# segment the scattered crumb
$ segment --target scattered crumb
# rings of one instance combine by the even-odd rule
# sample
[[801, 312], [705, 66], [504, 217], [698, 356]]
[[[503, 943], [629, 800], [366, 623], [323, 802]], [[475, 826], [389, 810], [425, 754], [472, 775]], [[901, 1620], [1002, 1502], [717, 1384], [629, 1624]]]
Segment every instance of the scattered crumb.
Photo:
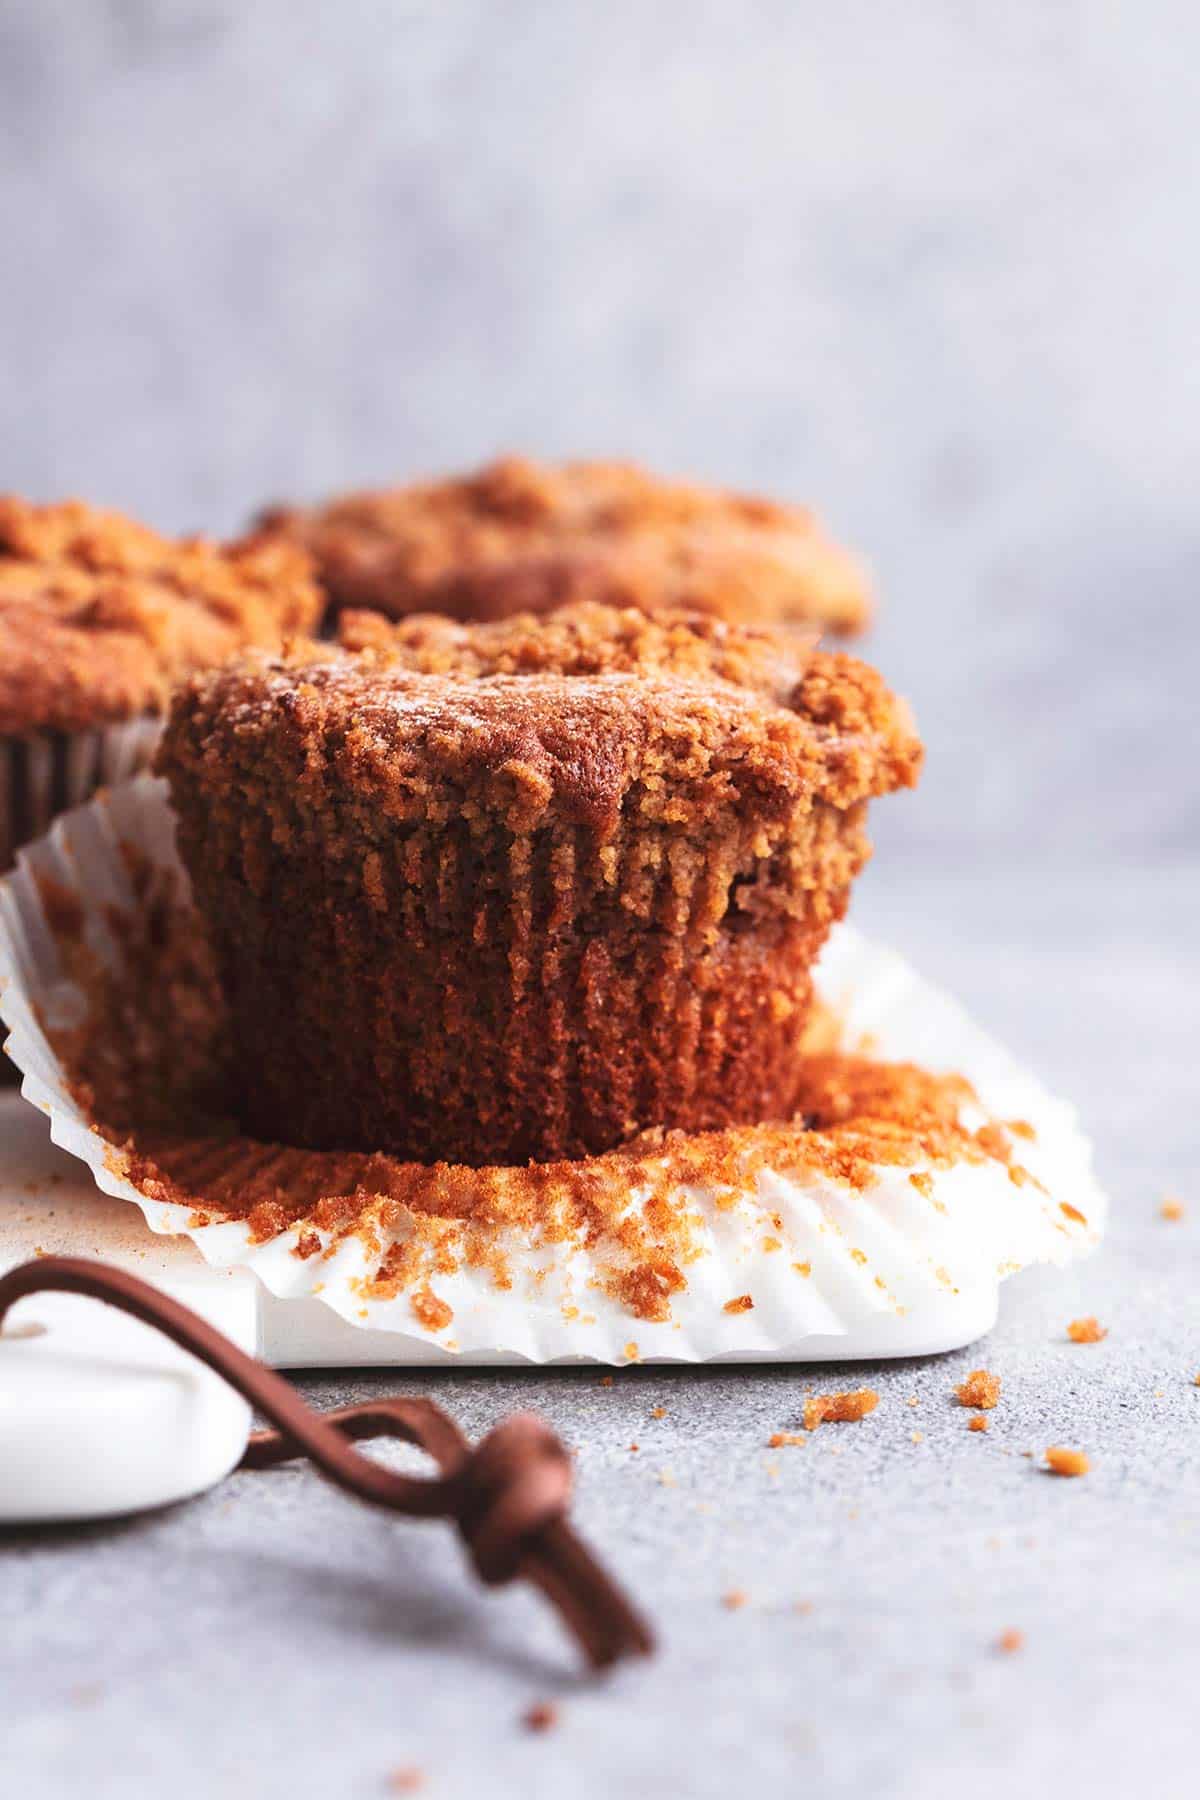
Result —
[[977, 1413], [968, 1420], [968, 1430], [975, 1432], [986, 1432], [989, 1428], [989, 1421], [985, 1413]]
[[74, 1685], [68, 1690], [67, 1699], [73, 1706], [88, 1706], [97, 1703], [104, 1695], [104, 1687], [101, 1682], [93, 1681]]
[[392, 1770], [387, 1779], [388, 1791], [399, 1794], [409, 1794], [417, 1792], [424, 1787], [425, 1780], [424, 1773], [419, 1767], [409, 1765]]
[[752, 1310], [754, 1303], [751, 1295], [748, 1293], [729, 1299], [724, 1305], [724, 1311], [729, 1314], [736, 1314]]
[[805, 1400], [803, 1422], [806, 1431], [811, 1431], [824, 1422], [857, 1422], [875, 1409], [879, 1402], [879, 1394], [869, 1388], [827, 1395], [814, 1395]]
[[639, 1452], [639, 1445], [637, 1442], [631, 1442], [628, 1448], [630, 1452], [635, 1453]]
[[640, 1352], [637, 1343], [632, 1340], [626, 1344], [624, 1351], [624, 1355], [627, 1361], [632, 1362], [638, 1361], [640, 1357]]
[[807, 1434], [803, 1432], [776, 1432], [768, 1439], [768, 1447], [773, 1448], [801, 1445], [807, 1442]]
[[746, 1604], [747, 1596], [743, 1590], [733, 1589], [725, 1593], [722, 1597], [722, 1605], [728, 1610], [735, 1611], [741, 1609]]
[[919, 1405], [919, 1397], [915, 1395], [909, 1397], [906, 1401], [907, 1406], [914, 1408]]
[[918, 1444], [924, 1441], [924, 1433], [920, 1431], [913, 1431], [911, 1434], [911, 1440], [914, 1444]]
[[1054, 1445], [1045, 1451], [1045, 1459], [1050, 1471], [1059, 1476], [1075, 1477], [1087, 1474], [1090, 1469], [1090, 1460], [1084, 1452]]
[[522, 1722], [528, 1731], [540, 1733], [548, 1731], [557, 1725], [559, 1716], [558, 1706], [551, 1702], [539, 1702], [530, 1707], [523, 1715]]
[[411, 1295], [410, 1310], [419, 1323], [430, 1331], [442, 1330], [452, 1322], [454, 1316], [452, 1308], [426, 1285]]
[[600, 1383], [601, 1387], [610, 1388], [614, 1385], [614, 1377], [610, 1374], [603, 1376]]
[[1177, 1196], [1169, 1195], [1163, 1199], [1160, 1208], [1160, 1215], [1165, 1221], [1178, 1222], [1184, 1217], [1185, 1209], [1182, 1201]]
[[1107, 1328], [1101, 1326], [1095, 1316], [1088, 1316], [1070, 1321], [1067, 1327], [1067, 1335], [1073, 1343], [1094, 1343], [1103, 1340], [1107, 1335]]
[[978, 1410], [992, 1410], [996, 1405], [1001, 1393], [1001, 1379], [988, 1371], [981, 1369], [970, 1373], [956, 1389], [956, 1395], [961, 1405]]
[[322, 1246], [319, 1234], [313, 1230], [301, 1231], [297, 1241], [293, 1253], [299, 1259], [306, 1260], [320, 1253]]
[[667, 1409], [663, 1406], [659, 1405], [654, 1407], [651, 1412], [651, 1417], [657, 1420], [665, 1417]]
[[1024, 1648], [1025, 1640], [1024, 1634], [1021, 1630], [1011, 1627], [1004, 1630], [997, 1640], [997, 1649], [1004, 1653], [1009, 1654], [1018, 1652]]

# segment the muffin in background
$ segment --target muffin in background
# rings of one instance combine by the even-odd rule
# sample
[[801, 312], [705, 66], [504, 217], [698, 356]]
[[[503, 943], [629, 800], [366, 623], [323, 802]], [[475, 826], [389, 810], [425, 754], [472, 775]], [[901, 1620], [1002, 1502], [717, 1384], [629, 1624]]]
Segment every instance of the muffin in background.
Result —
[[278, 646], [287, 635], [314, 627], [323, 602], [303, 553], [283, 543], [223, 549], [199, 539], [170, 540], [126, 517], [75, 501], [36, 506], [12, 496], [0, 496], [0, 873], [12, 865], [20, 845], [43, 833], [59, 812], [149, 763], [172, 683], [249, 645]]
[[868, 577], [860, 561], [830, 538], [807, 509], [695, 484], [664, 480], [630, 462], [582, 461], [547, 464], [512, 455], [465, 475], [346, 495], [313, 507], [273, 506], [258, 517], [255, 537], [296, 541], [311, 552], [333, 608], [371, 608], [392, 617], [431, 610], [465, 620], [487, 620], [589, 600], [651, 611], [683, 607], [737, 622], [813, 625], [842, 636], [857, 633], [869, 622], [871, 607]]
[[251, 656], [187, 682], [175, 695], [157, 766], [170, 782], [181, 853], [215, 942], [232, 1021], [245, 1127], [259, 1136], [307, 1146], [387, 1150], [419, 1162], [518, 1163], [604, 1152], [650, 1124], [696, 1130], [790, 1116], [811, 995], [811, 965], [868, 854], [866, 801], [916, 781], [922, 751], [907, 710], [872, 670], [844, 655], [801, 653], [717, 621], [588, 607], [468, 629], [432, 619], [372, 628], [378, 641], [357, 651], [300, 645], [283, 657]]

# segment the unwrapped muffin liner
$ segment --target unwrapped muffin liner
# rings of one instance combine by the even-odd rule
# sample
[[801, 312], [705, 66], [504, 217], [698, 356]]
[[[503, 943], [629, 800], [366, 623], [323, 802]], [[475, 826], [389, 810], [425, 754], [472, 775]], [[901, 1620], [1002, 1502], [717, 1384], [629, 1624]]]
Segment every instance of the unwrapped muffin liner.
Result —
[[[21, 854], [17, 870], [0, 885], [0, 1015], [9, 1029], [8, 1052], [23, 1072], [23, 1094], [48, 1115], [53, 1141], [88, 1165], [100, 1189], [136, 1204], [155, 1233], [188, 1236], [212, 1266], [248, 1266], [278, 1299], [317, 1299], [351, 1325], [404, 1337], [402, 1360], [442, 1360], [447, 1350], [469, 1360], [516, 1356], [535, 1361], [802, 1357], [812, 1355], [916, 1354], [964, 1341], [989, 1326], [999, 1281], [1031, 1263], [1064, 1263], [1098, 1243], [1107, 1209], [1072, 1108], [1053, 1097], [952, 1000], [923, 981], [898, 955], [843, 925], [833, 932], [815, 973], [818, 996], [836, 1017], [843, 1047], [968, 1078], [979, 1102], [964, 1102], [962, 1124], [1023, 1121], [1014, 1149], [1031, 1179], [1017, 1183], [1000, 1161], [965, 1161], [946, 1167], [882, 1165], [863, 1191], [807, 1169], [761, 1168], [733, 1198], [694, 1184], [678, 1193], [691, 1215], [697, 1249], [666, 1318], [639, 1318], [614, 1297], [597, 1249], [528, 1232], [500, 1242], [510, 1285], [498, 1286], [491, 1269], [465, 1262], [432, 1280], [438, 1306], [418, 1318], [409, 1290], [372, 1298], [369, 1287], [389, 1246], [374, 1233], [322, 1238], [320, 1254], [298, 1254], [298, 1239], [314, 1227], [306, 1219], [260, 1243], [243, 1220], [205, 1222], [191, 1206], [149, 1197], [123, 1174], [121, 1153], [88, 1120], [50, 1043], [55, 1030], [79, 1025], [89, 998], [65, 975], [43, 895], [74, 896], [89, 946], [108, 961], [122, 956], [110, 909], [131, 906], [130, 858], [181, 873], [165, 783], [144, 775], [69, 813]], [[627, 1206], [636, 1211], [647, 1196], [631, 1187]]]

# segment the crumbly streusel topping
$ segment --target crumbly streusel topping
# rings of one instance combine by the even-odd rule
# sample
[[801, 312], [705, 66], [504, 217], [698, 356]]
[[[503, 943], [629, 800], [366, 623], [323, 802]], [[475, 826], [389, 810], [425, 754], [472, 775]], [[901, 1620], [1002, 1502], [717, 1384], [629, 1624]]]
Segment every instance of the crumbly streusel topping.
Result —
[[314, 625], [322, 604], [305, 556], [285, 543], [223, 549], [197, 538], [170, 540], [130, 519], [74, 501], [42, 506], [0, 495], [0, 734], [22, 736], [41, 731], [82, 731], [161, 710], [172, 682], [198, 668], [216, 664], [247, 643], [269, 646]]
[[464, 618], [496, 618], [588, 599], [631, 605], [650, 611], [682, 603], [725, 618], [812, 622], [846, 633], [862, 630], [871, 612], [867, 579], [859, 562], [827, 536], [809, 510], [691, 483], [664, 480], [629, 462], [568, 462], [554, 466], [511, 455], [468, 475], [352, 494], [313, 508], [274, 507], [262, 515], [257, 531], [299, 540], [311, 551], [336, 605], [374, 607], [395, 617], [426, 609]]

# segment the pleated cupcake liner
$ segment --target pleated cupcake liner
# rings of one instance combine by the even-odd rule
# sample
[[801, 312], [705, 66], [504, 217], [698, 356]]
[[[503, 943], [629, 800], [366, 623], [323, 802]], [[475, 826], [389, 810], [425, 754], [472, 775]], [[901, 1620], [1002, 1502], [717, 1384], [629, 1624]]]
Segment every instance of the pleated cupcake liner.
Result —
[[[498, 1286], [491, 1269], [464, 1258], [431, 1278], [436, 1305], [417, 1317], [411, 1290], [376, 1295], [371, 1286], [396, 1238], [378, 1216], [365, 1234], [335, 1235], [308, 1218], [259, 1243], [244, 1219], [202, 1221], [193, 1205], [154, 1198], [129, 1180], [123, 1151], [95, 1128], [76, 1099], [50, 1040], [56, 1029], [80, 1025], [90, 1000], [64, 971], [44, 895], [72, 896], [90, 948], [115, 967], [123, 953], [111, 914], [135, 905], [130, 860], [181, 875], [165, 783], [144, 775], [59, 818], [0, 886], [0, 1015], [9, 1029], [8, 1052], [23, 1072], [23, 1094], [49, 1116], [52, 1139], [90, 1168], [98, 1187], [139, 1207], [152, 1232], [189, 1237], [211, 1266], [246, 1266], [281, 1300], [315, 1298], [351, 1325], [404, 1338], [404, 1359], [471, 1357], [520, 1356], [532, 1362], [847, 1357], [919, 1354], [967, 1342], [991, 1324], [1001, 1281], [1031, 1263], [1066, 1263], [1099, 1243], [1107, 1210], [1074, 1109], [1054, 1097], [951, 998], [925, 982], [898, 954], [843, 925], [834, 931], [816, 969], [817, 996], [838, 1017], [843, 1048], [967, 1078], [979, 1100], [963, 1100], [960, 1122], [969, 1129], [1020, 1120], [1012, 1151], [1030, 1178], [1017, 1182], [1003, 1162], [986, 1157], [942, 1166], [879, 1162], [867, 1184], [853, 1186], [806, 1167], [760, 1167], [736, 1195], [680, 1178], [671, 1201], [688, 1213], [693, 1251], [666, 1318], [639, 1318], [613, 1294], [613, 1247], [553, 1240], [553, 1233], [497, 1226], [494, 1248], [506, 1267], [508, 1286]], [[646, 1225], [647, 1191], [631, 1184], [625, 1215]]]

